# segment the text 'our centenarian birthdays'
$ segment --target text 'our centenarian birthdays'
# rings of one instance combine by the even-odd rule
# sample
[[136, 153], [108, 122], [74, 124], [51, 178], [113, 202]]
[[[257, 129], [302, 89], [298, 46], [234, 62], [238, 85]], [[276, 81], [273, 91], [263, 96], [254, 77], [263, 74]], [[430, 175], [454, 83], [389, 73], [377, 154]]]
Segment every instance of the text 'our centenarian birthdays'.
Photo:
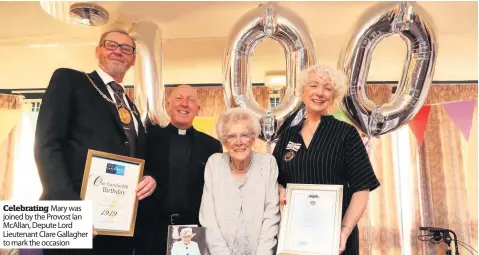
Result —
[[38, 201], [34, 203], [16, 203], [12, 201], [0, 201], [0, 217], [2, 221], [0, 228], [1, 237], [0, 240], [0, 248], [91, 248], [92, 244], [92, 221], [91, 202], [85, 201]]

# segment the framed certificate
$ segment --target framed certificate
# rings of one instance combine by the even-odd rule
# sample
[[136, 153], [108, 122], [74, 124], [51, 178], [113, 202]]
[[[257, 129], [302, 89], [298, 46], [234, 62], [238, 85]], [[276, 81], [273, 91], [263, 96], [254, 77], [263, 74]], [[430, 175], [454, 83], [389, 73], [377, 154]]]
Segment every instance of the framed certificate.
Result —
[[93, 150], [89, 150], [87, 157], [81, 191], [81, 199], [92, 201], [93, 223], [98, 235], [127, 236], [133, 236], [135, 226], [138, 203], [136, 192], [137, 186], [143, 176], [144, 160], [113, 154]]
[[288, 184], [286, 188], [286, 198], [287, 202], [282, 215], [277, 254], [282, 255], [294, 255], [298, 254], [307, 255], [337, 255], [339, 251], [339, 244], [342, 216], [342, 209], [343, 189], [343, 185], [323, 185], [301, 184]]

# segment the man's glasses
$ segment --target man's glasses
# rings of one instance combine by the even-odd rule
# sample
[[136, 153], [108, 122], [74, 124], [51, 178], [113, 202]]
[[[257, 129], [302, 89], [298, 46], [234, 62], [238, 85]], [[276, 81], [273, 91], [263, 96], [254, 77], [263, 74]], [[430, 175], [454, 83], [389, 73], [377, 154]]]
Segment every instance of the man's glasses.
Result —
[[252, 134], [250, 133], [243, 133], [238, 135], [236, 134], [230, 134], [226, 136], [227, 141], [230, 142], [235, 142], [239, 139], [242, 142], [249, 142], [252, 138]]
[[102, 44], [101, 45], [110, 50], [116, 50], [119, 46], [121, 51], [121, 52], [128, 55], [133, 55], [135, 52], [135, 48], [127, 44], [118, 44], [117, 42], [109, 40], [104, 40]]

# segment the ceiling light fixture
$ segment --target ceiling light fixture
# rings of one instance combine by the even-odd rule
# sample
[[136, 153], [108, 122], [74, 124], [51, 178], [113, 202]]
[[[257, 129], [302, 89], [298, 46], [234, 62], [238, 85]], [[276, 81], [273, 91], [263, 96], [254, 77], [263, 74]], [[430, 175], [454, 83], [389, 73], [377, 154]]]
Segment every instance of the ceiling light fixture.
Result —
[[99, 5], [89, 2], [82, 2], [76, 3], [71, 5], [69, 13], [71, 18], [79, 23], [83, 25], [90, 26], [101, 26], [107, 24], [109, 20], [109, 14], [107, 10]]

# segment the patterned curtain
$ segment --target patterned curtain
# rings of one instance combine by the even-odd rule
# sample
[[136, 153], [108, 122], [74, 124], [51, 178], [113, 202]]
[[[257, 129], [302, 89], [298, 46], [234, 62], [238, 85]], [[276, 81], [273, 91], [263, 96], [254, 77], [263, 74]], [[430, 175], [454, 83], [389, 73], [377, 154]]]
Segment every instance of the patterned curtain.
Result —
[[[17, 123], [21, 116], [25, 97], [17, 95], [10, 95], [0, 94], [0, 117], [1, 121], [0, 130], [0, 200], [8, 200], [11, 188], [11, 182], [13, 175], [12, 168], [13, 170], [13, 156], [15, 149], [15, 134], [18, 128]], [[0, 249], [0, 254], [11, 255], [16, 255], [20, 253], [17, 249]]]
[[[210, 117], [217, 116], [226, 110], [226, 107], [224, 101], [224, 88], [221, 86], [212, 86], [208, 87], [196, 87], [200, 102], [201, 108], [198, 117]], [[253, 94], [256, 101], [260, 106], [266, 109], [269, 105], [269, 88], [265, 87], [253, 87]], [[134, 88], [128, 88], [124, 90], [129, 97], [132, 101], [134, 98]], [[165, 98], [168, 98], [174, 88], [170, 87], [167, 87], [166, 90]]]
[[21, 116], [23, 105], [24, 96], [14, 95], [10, 95], [0, 94], [0, 118], [3, 122], [0, 126], [0, 200], [5, 200], [9, 198], [10, 185], [10, 181], [13, 175], [12, 169], [14, 146], [14, 140], [17, 123]]
[[[468, 143], [463, 137], [459, 130], [446, 114], [440, 105], [432, 105], [423, 146], [418, 146], [414, 134], [404, 127], [406, 136], [400, 137], [410, 141], [408, 150], [402, 151], [398, 150], [398, 131], [373, 139], [370, 155], [375, 171], [381, 182], [381, 187], [372, 193], [367, 211], [359, 223], [360, 231], [361, 254], [444, 254], [446, 247], [444, 243], [436, 245], [418, 240], [419, 226], [430, 225], [451, 229], [458, 235], [458, 239], [477, 248], [477, 158], [470, 155], [477, 155], [477, 125], [473, 125]], [[466, 85], [462, 84], [443, 84], [432, 86], [425, 104], [434, 104], [471, 99], [477, 99], [477, 84]], [[368, 96], [377, 104], [382, 104], [388, 101], [392, 93], [392, 85], [369, 85]], [[477, 124], [477, 103], [473, 121]], [[460, 253], [469, 253], [460, 247]], [[407, 167], [398, 167], [402, 163]]]

